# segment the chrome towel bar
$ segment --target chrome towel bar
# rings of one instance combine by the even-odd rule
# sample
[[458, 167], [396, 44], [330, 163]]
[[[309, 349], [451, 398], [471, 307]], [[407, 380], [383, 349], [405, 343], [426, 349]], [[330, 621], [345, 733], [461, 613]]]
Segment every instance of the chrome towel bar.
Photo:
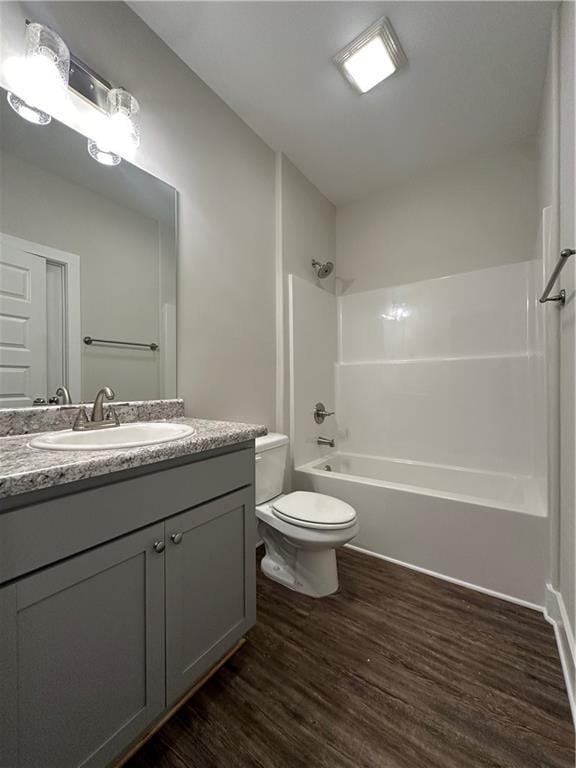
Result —
[[84, 344], [89, 345], [96, 344], [117, 345], [134, 347], [145, 348], [155, 351], [159, 349], [159, 345], [156, 343], [146, 343], [123, 341], [102, 339], [94, 338], [90, 336], [85, 336], [83, 339]]
[[553, 271], [542, 295], [539, 300], [540, 303], [544, 303], [549, 301], [560, 302], [561, 307], [565, 304], [566, 291], [563, 289], [557, 294], [550, 296], [550, 293], [557, 279], [565, 265], [569, 257], [576, 254], [576, 250], [572, 249], [563, 249], [560, 254], [560, 258]]

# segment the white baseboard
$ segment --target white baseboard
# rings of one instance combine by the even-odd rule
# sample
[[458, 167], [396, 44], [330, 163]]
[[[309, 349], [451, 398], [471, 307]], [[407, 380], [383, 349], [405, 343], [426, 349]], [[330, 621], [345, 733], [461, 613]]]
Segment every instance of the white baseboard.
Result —
[[541, 613], [545, 612], [544, 606], [538, 605], [525, 600], [508, 595], [458, 579], [390, 557], [350, 544], [344, 545], [349, 548], [367, 555], [393, 563], [409, 569], [479, 592], [509, 602], [523, 606]]
[[573, 719], [576, 726], [576, 649], [574, 637], [562, 595], [548, 583], [546, 587], [545, 607], [544, 616], [553, 625], [570, 705]]

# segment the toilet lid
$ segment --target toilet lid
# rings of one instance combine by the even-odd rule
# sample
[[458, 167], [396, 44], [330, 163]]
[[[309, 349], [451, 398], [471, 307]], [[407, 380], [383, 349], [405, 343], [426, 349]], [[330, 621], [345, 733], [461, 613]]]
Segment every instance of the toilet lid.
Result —
[[276, 515], [280, 518], [298, 525], [321, 528], [325, 526], [333, 526], [344, 527], [353, 523], [356, 519], [356, 513], [353, 507], [346, 503], [333, 497], [318, 493], [301, 491], [297, 491], [286, 495], [271, 504]]

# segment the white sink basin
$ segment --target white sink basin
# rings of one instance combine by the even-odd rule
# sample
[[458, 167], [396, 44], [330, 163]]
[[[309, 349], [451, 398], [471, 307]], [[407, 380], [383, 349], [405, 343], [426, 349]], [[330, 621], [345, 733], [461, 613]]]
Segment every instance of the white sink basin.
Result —
[[105, 450], [129, 448], [158, 444], [187, 437], [195, 432], [194, 428], [185, 424], [157, 422], [132, 423], [104, 429], [91, 431], [80, 431], [66, 430], [42, 435], [32, 439], [30, 443], [31, 447], [52, 450], [71, 450], [75, 451], [90, 450]]

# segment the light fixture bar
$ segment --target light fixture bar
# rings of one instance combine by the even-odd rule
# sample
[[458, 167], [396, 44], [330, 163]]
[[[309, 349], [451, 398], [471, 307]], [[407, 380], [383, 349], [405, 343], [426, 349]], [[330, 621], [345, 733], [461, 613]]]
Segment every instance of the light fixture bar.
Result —
[[87, 65], [71, 53], [70, 62], [69, 87], [79, 95], [103, 111], [107, 111], [107, 100], [109, 91], [112, 89], [112, 85], [93, 70]]
[[7, 59], [2, 67], [12, 87], [7, 96], [10, 106], [23, 118], [38, 125], [45, 125], [50, 122], [53, 109], [60, 115], [68, 106], [68, 89], [72, 90], [83, 99], [96, 108], [90, 119], [90, 130], [86, 132], [88, 153], [101, 164], [113, 166], [119, 164], [122, 158], [130, 159], [140, 144], [139, 107], [138, 101], [126, 89], [114, 87], [78, 58], [71, 55], [67, 46], [57, 33], [46, 26], [26, 19], [26, 55]]
[[399, 68], [407, 63], [407, 59], [394, 30], [390, 22], [385, 16], [375, 22], [334, 57], [333, 61], [353, 87], [361, 93], [365, 93], [391, 75]]
[[[76, 56], [70, 52], [69, 57], [70, 63], [68, 87], [74, 91], [79, 95], [103, 111], [107, 111], [107, 102], [108, 92], [112, 89], [112, 85]], [[26, 27], [33, 23], [30, 19], [26, 19], [25, 22]]]

